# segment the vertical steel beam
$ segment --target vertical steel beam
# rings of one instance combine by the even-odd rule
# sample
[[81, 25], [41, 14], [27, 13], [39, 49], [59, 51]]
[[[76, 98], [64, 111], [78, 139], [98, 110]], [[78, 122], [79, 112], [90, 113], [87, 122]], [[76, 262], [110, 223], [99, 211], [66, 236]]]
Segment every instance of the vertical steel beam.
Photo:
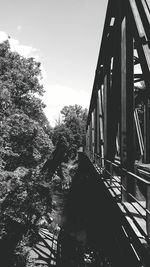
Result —
[[95, 100], [94, 115], [94, 151], [97, 155], [97, 114], [98, 116], [97, 109], [97, 90], [95, 93]]
[[146, 217], [146, 223], [147, 233], [150, 239], [150, 213], [149, 215], [150, 209], [150, 185], [147, 185], [146, 192], [146, 206], [147, 210]]
[[[119, 119], [120, 105], [120, 87], [121, 81], [120, 83], [121, 77], [120, 79], [121, 67], [120, 59], [121, 55], [121, 41], [120, 26], [119, 15], [118, 15], [115, 22], [113, 32], [114, 36], [108, 40], [107, 39], [107, 44], [106, 48], [108, 49], [107, 59], [105, 69], [106, 74], [104, 78], [104, 102], [105, 106], [104, 111], [104, 136], [108, 135], [104, 139], [104, 148], [105, 158], [110, 160], [113, 161], [116, 153], [116, 139], [118, 128]], [[107, 140], [107, 142], [105, 145], [105, 140]], [[112, 62], [113, 64], [113, 71], [112, 68]], [[105, 89], [106, 86], [106, 91]]]
[[102, 85], [101, 88], [98, 92], [98, 99], [99, 115], [99, 130], [100, 144], [99, 143], [100, 147], [100, 154], [103, 159], [104, 155], [104, 134], [103, 119], [102, 104]]
[[[133, 93], [134, 92], [133, 87], [133, 38], [131, 34], [131, 26], [129, 22], [128, 14], [123, 19], [121, 29], [122, 34], [121, 49], [121, 141], [121, 163], [123, 167], [132, 172], [134, 168], [134, 133], [133, 135], [134, 127], [133, 120], [134, 116], [134, 112]], [[125, 189], [130, 193], [134, 193], [134, 185], [133, 180], [129, 180], [127, 176], [122, 177], [122, 183]], [[123, 190], [122, 199], [124, 202], [128, 199], [126, 191]], [[125, 13], [127, 14], [127, 9]]]
[[109, 144], [108, 146], [109, 142], [109, 123], [110, 123], [109, 119], [109, 115], [110, 109], [109, 111], [110, 95], [110, 69], [107, 69], [107, 72], [105, 73], [104, 80], [104, 157], [107, 159], [109, 159]]
[[92, 137], [92, 152], [91, 150], [92, 154], [92, 159], [94, 160], [95, 146], [95, 135], [94, 122], [94, 112], [93, 110], [91, 117], [91, 123]]
[[89, 130], [89, 155], [91, 159], [92, 157], [92, 122], [90, 117]]
[[97, 137], [97, 153], [100, 157], [101, 156], [100, 149], [100, 114], [99, 99], [99, 91], [98, 89], [97, 96], [97, 131], [96, 129]]
[[89, 157], [90, 145], [90, 138], [89, 133], [90, 127], [88, 124], [87, 128], [86, 139], [86, 151]]
[[112, 84], [111, 89], [112, 87], [111, 91], [110, 112], [111, 118], [110, 123], [110, 127], [109, 131], [111, 134], [109, 137], [109, 146], [111, 147], [110, 154], [110, 160], [112, 161], [117, 153], [117, 145], [116, 141], [118, 132], [118, 127], [120, 120], [120, 98], [121, 78], [121, 44], [120, 27], [121, 26], [117, 25], [116, 34], [117, 44], [116, 42], [115, 47], [113, 53], [113, 65], [112, 78], [111, 76], [112, 81], [111, 82]]
[[88, 121], [88, 123], [86, 132], [87, 134], [87, 142], [86, 147], [88, 152], [88, 156], [89, 156], [90, 150], [90, 126]]
[[144, 107], [144, 163], [150, 163], [150, 100], [148, 99], [147, 99], [145, 104]]

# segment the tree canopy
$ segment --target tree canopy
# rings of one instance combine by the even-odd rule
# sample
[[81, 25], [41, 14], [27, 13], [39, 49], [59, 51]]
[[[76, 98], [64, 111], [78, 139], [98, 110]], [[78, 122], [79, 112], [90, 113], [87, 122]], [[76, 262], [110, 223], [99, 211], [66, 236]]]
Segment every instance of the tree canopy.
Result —
[[0, 44], [0, 107], [1, 138], [0, 142], [1, 144], [0, 151], [2, 162], [1, 164], [4, 169], [9, 170], [13, 170], [19, 166], [29, 167], [34, 166], [47, 154], [52, 150], [52, 143], [49, 137], [50, 133], [50, 126], [43, 110], [45, 106], [41, 99], [37, 96], [42, 96], [44, 92], [43, 86], [40, 82], [41, 72], [40, 67], [40, 63], [36, 62], [33, 58], [24, 58], [17, 53], [10, 50], [9, 42], [7, 41]]
[[[8, 255], [12, 253], [15, 247], [24, 234], [30, 235], [37, 223], [44, 214], [46, 216], [51, 210], [51, 196], [49, 186], [44, 185], [44, 181], [39, 176], [37, 171], [39, 167], [52, 152], [54, 146], [50, 138], [51, 132], [51, 128], [47, 119], [44, 113], [44, 104], [41, 99], [44, 93], [44, 89], [40, 80], [42, 77], [40, 67], [40, 63], [36, 62], [34, 58], [24, 58], [17, 53], [10, 50], [9, 40], [0, 44], [0, 186], [1, 190], [0, 195], [1, 210], [0, 215], [1, 222], [0, 227], [0, 246], [2, 254], [7, 251]], [[19, 228], [21, 231], [18, 236]]]
[[86, 127], [87, 113], [87, 109], [83, 109], [81, 106], [77, 105], [70, 105], [68, 106], [64, 106], [62, 110], [61, 109], [62, 118], [62, 122], [56, 125], [54, 129], [53, 138], [52, 138], [55, 145], [60, 139], [60, 137], [64, 136], [63, 137], [67, 145], [66, 146], [66, 150], [69, 158], [70, 157], [74, 157], [76, 154], [78, 148], [85, 145], [85, 137]]

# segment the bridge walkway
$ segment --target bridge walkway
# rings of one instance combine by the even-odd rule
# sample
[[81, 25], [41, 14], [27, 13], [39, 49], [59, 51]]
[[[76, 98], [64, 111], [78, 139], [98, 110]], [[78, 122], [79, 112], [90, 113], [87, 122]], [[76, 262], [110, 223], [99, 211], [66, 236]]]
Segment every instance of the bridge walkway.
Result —
[[[121, 210], [125, 216], [127, 220], [130, 224], [135, 232], [137, 236], [141, 241], [141, 242], [146, 244], [147, 242], [147, 238], [146, 219], [146, 201], [144, 200], [140, 200], [137, 202], [123, 202], [121, 201], [122, 197], [121, 192], [122, 185], [121, 184], [121, 177], [119, 176], [112, 176], [111, 179], [106, 179], [103, 177], [102, 179], [105, 185]], [[97, 170], [97, 171], [101, 173], [102, 171], [96, 164], [95, 167]], [[140, 233], [139, 228], [140, 226], [141, 231]], [[144, 233], [144, 235], [141, 234]], [[148, 242], [149, 244], [149, 239]]]
[[[101, 180], [105, 186], [107, 191], [108, 191], [112, 202], [118, 207], [118, 219], [121, 223], [121, 227], [130, 245], [130, 246], [134, 253], [138, 261], [138, 264], [134, 266], [149, 266], [150, 254], [150, 242], [148, 230], [148, 225], [149, 211], [147, 208], [147, 203], [148, 199], [143, 196], [143, 194], [141, 198], [141, 193], [138, 189], [138, 185], [136, 188], [136, 196], [131, 194], [130, 192], [127, 192], [129, 201], [122, 201], [122, 191], [126, 189], [122, 186], [122, 176], [121, 171], [118, 175], [117, 169], [119, 166], [117, 161], [113, 163], [107, 161], [104, 166], [104, 159], [100, 159], [97, 155], [90, 160], [93, 165]], [[134, 174], [135, 178], [139, 181], [145, 183], [149, 187], [149, 181], [144, 179], [145, 176], [149, 175], [148, 170], [139, 170], [139, 172], [143, 174], [143, 178], [138, 176]], [[108, 162], [111, 163], [111, 167], [108, 168]], [[109, 210], [110, 214], [112, 208], [110, 204]]]

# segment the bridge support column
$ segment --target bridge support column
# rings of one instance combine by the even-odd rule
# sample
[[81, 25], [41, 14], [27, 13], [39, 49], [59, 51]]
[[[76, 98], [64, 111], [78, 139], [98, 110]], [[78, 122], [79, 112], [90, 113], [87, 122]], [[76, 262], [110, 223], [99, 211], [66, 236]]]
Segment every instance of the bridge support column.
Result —
[[109, 138], [111, 138], [111, 135], [109, 130], [110, 124], [110, 112], [109, 108], [110, 98], [110, 65], [108, 65], [106, 71], [104, 78], [104, 115], [105, 113], [104, 120], [104, 157], [107, 159], [109, 159], [109, 149], [110, 151], [109, 142]]
[[86, 151], [88, 156], [90, 156], [89, 152], [90, 154], [90, 126], [89, 124], [87, 128], [86, 139]]
[[[121, 32], [122, 36], [121, 51], [121, 136], [120, 134], [121, 140], [120, 139], [121, 147], [121, 162], [122, 166], [129, 171], [133, 171], [134, 169], [134, 125], [133, 121], [134, 115], [134, 100], [133, 95], [134, 91], [133, 76], [133, 39], [131, 33], [131, 26], [129, 23], [128, 16], [123, 17]], [[122, 178], [122, 183], [123, 187], [122, 194], [122, 201], [126, 201], [130, 199], [127, 194], [127, 191], [134, 195], [135, 193], [135, 181], [130, 179], [126, 173]]]
[[90, 119], [89, 130], [89, 156], [91, 160], [92, 157], [92, 122]]
[[150, 101], [148, 98], [144, 106], [144, 163], [150, 163]]
[[97, 127], [96, 131], [97, 135], [97, 154], [100, 155], [101, 155], [100, 148], [100, 117], [99, 102], [99, 89], [97, 92], [97, 98], [96, 102], [98, 103], [96, 103], [97, 109], [97, 118], [96, 116], [97, 123]]
[[91, 127], [92, 129], [91, 128], [92, 132], [92, 151], [91, 149], [92, 153], [92, 159], [94, 160], [95, 146], [95, 135], [94, 130], [95, 132], [94, 123], [95, 122], [94, 115], [94, 110], [92, 113]]
[[94, 116], [94, 151], [97, 156], [98, 153], [97, 138], [98, 138], [97, 133], [97, 115], [98, 117], [97, 108], [97, 94], [96, 92], [95, 100], [96, 104], [95, 102]]
[[[98, 90], [98, 97], [97, 101], [98, 111], [99, 116], [98, 114], [98, 125], [99, 129], [98, 127], [99, 135], [99, 153], [102, 158], [104, 158], [104, 143], [103, 128], [104, 127], [103, 124], [104, 123], [103, 120], [103, 109], [102, 105], [103, 101], [102, 97], [103, 93], [102, 90], [103, 92], [103, 86], [102, 84], [100, 90]], [[102, 161], [103, 163], [103, 160]]]

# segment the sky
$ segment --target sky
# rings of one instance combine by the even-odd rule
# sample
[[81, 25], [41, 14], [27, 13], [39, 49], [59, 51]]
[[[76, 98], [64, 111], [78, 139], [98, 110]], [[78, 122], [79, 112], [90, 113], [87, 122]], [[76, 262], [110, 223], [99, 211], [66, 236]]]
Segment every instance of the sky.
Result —
[[5, 0], [1, 2], [0, 31], [0, 42], [10, 36], [10, 40], [12, 49], [27, 57], [34, 56], [42, 65], [43, 82], [45, 90], [43, 101], [47, 106], [45, 110], [46, 115], [52, 127], [59, 118], [60, 110], [66, 105], [72, 105], [77, 104], [82, 106], [87, 109], [89, 106], [92, 89], [102, 34], [106, 12], [107, 4], [107, 0]]

